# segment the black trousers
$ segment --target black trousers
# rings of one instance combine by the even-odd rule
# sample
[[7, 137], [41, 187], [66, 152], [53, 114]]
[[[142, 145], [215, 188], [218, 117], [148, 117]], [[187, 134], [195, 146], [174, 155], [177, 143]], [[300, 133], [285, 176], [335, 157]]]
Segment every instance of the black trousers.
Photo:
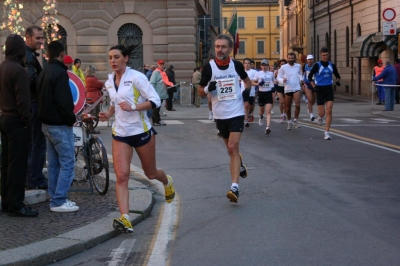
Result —
[[171, 110], [173, 107], [173, 98], [174, 92], [172, 91], [168, 91], [168, 99], [166, 100], [167, 102], [167, 110]]
[[29, 148], [31, 136], [31, 128], [26, 128], [19, 117], [0, 115], [0, 127], [2, 146], [2, 150], [1, 187], [2, 209], [11, 212], [19, 210], [25, 206], [23, 202], [25, 197], [25, 183], [27, 175], [27, 171]]
[[160, 115], [160, 109], [163, 102], [162, 98], [161, 101], [160, 107], [156, 108], [153, 108], [152, 117], [153, 124], [154, 123], [160, 123], [161, 118]]
[[[400, 96], [399, 98], [400, 92], [400, 88], [397, 87], [396, 89], [395, 96], [395, 101], [398, 105], [400, 102]], [[396, 85], [400, 85], [400, 84], [398, 84]], [[398, 78], [400, 78], [399, 76]]]

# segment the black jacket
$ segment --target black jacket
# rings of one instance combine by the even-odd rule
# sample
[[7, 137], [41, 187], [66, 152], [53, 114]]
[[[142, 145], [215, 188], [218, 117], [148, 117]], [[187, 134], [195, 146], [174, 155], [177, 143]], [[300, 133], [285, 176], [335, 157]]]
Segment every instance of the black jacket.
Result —
[[6, 57], [5, 61], [1, 63], [0, 68], [0, 108], [2, 112], [2, 115], [6, 115], [19, 117], [26, 127], [29, 127], [31, 123], [30, 102], [29, 83], [28, 74], [22, 65], [25, 54], [26, 48], [24, 40], [20, 36], [12, 34], [7, 37], [6, 42], [6, 48], [5, 53]]
[[39, 107], [38, 116], [43, 123], [49, 125], [63, 125], [72, 126], [76, 120], [74, 112], [74, 104], [69, 82], [69, 78], [67, 72], [67, 67], [60, 61], [56, 59], [50, 59], [48, 64], [38, 76], [37, 85], [38, 99]]
[[37, 79], [39, 75], [42, 70], [42, 68], [39, 62], [36, 57], [40, 54], [38, 54], [30, 47], [28, 45], [26, 49], [25, 64], [30, 80], [30, 87], [31, 101], [37, 101], [37, 96], [36, 85]]

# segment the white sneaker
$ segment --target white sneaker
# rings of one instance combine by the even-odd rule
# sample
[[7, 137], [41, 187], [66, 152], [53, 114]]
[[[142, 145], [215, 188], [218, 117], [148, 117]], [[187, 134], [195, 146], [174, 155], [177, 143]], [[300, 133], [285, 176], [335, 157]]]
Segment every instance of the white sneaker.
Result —
[[209, 120], [213, 120], [213, 113], [211, 112], [209, 112]]
[[262, 114], [259, 118], [258, 124], [261, 126], [263, 125], [263, 116]]
[[284, 123], [285, 122], [285, 118], [286, 117], [282, 116], [280, 118], [280, 123]]
[[315, 118], [313, 114], [311, 112], [310, 116], [310, 120], [313, 121], [315, 120]]
[[50, 211], [57, 212], [74, 212], [79, 210], [79, 207], [75, 205], [75, 206], [71, 204], [72, 203], [68, 201], [66, 202], [60, 206], [56, 207], [52, 207], [51, 206]]
[[75, 202], [68, 199], [65, 201], [69, 202], [72, 206], [76, 206], [76, 203]]
[[293, 124], [295, 128], [300, 128], [300, 126], [297, 119], [294, 119]]
[[317, 121], [319, 126], [322, 126], [323, 122], [323, 119], [320, 117], [319, 116]]
[[274, 111], [272, 109], [271, 112], [272, 116], [274, 113]]
[[292, 121], [289, 121], [287, 126], [287, 130], [291, 130], [293, 125]]
[[324, 139], [327, 140], [331, 140], [332, 138], [330, 136], [329, 132], [325, 132], [325, 134]]

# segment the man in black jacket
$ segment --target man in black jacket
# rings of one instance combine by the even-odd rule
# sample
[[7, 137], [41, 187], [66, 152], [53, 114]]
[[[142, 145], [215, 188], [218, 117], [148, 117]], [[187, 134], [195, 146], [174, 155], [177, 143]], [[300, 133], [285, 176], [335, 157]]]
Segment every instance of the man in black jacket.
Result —
[[38, 116], [42, 123], [42, 129], [47, 139], [48, 171], [48, 190], [50, 197], [50, 210], [56, 212], [73, 212], [80, 209], [73, 201], [68, 200], [67, 195], [74, 177], [74, 167], [75, 163], [74, 148], [74, 142], [72, 126], [75, 122], [74, 106], [72, 94], [69, 85], [69, 78], [67, 72], [67, 67], [63, 64], [65, 52], [63, 44], [58, 41], [53, 41], [48, 44], [47, 49], [49, 58], [48, 65], [40, 74], [37, 81], [37, 87], [39, 107]]
[[1, 192], [2, 200], [2, 211], [14, 216], [33, 217], [38, 215], [37, 211], [32, 210], [24, 205], [25, 191], [25, 184], [27, 172], [27, 165], [29, 148], [31, 124], [30, 109], [29, 79], [27, 73], [22, 65], [26, 50], [25, 42], [20, 36], [12, 34], [7, 37], [6, 41], [5, 60], [0, 66], [0, 108], [2, 112], [0, 119], [0, 126], [2, 146]]
[[42, 125], [41, 121], [37, 118], [38, 107], [36, 85], [37, 79], [42, 69], [37, 57], [39, 54], [35, 52], [40, 49], [43, 44], [44, 37], [44, 33], [41, 27], [35, 25], [27, 28], [25, 35], [26, 43], [26, 54], [25, 63], [30, 80], [31, 109], [32, 113], [32, 124], [31, 141], [28, 165], [28, 189], [47, 189], [48, 185], [43, 173], [43, 167], [45, 162], [46, 152], [46, 139], [41, 129]]

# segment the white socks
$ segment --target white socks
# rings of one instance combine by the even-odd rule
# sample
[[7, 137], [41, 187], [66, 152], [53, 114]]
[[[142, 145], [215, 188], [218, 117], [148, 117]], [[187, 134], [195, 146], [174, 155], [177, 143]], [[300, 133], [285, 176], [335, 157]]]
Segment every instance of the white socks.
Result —
[[127, 214], [123, 214], [122, 216], [126, 219], [130, 221], [129, 215]]
[[235, 186], [237, 190], [239, 189], [239, 185], [236, 183], [232, 183], [231, 188], [232, 189], [234, 189]]

